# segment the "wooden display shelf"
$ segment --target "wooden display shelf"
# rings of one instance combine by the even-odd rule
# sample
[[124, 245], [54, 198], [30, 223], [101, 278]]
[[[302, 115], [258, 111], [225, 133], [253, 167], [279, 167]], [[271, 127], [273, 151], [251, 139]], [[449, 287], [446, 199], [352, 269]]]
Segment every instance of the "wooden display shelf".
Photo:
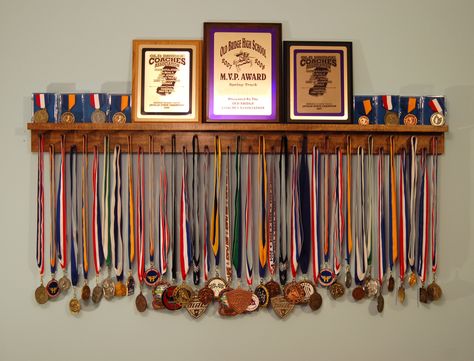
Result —
[[133, 152], [137, 152], [140, 145], [147, 152], [151, 135], [155, 152], [159, 152], [162, 146], [165, 152], [171, 152], [171, 138], [175, 134], [177, 150], [179, 153], [185, 145], [190, 153], [193, 135], [197, 135], [199, 140], [199, 149], [202, 153], [206, 146], [213, 153], [215, 136], [220, 136], [223, 153], [229, 148], [234, 151], [237, 136], [241, 136], [242, 144], [242, 152], [257, 153], [259, 136], [265, 136], [267, 152], [279, 152], [281, 136], [287, 135], [290, 149], [295, 144], [300, 150], [302, 137], [307, 135], [309, 151], [312, 146], [317, 145], [324, 153], [327, 143], [329, 152], [334, 152], [337, 147], [342, 147], [345, 152], [348, 137], [350, 137], [352, 146], [352, 152], [356, 152], [360, 146], [367, 150], [368, 137], [372, 136], [376, 152], [383, 146], [384, 152], [389, 153], [390, 138], [393, 137], [395, 152], [399, 152], [404, 148], [408, 150], [411, 136], [416, 136], [418, 140], [418, 150], [425, 148], [430, 151], [430, 143], [434, 136], [438, 139], [438, 154], [444, 154], [444, 133], [448, 131], [448, 126], [437, 127], [421, 125], [417, 126], [396, 125], [398, 126], [374, 125], [361, 126], [356, 124], [299, 124], [277, 123], [266, 124], [258, 123], [137, 123], [118, 124], [106, 123], [101, 124], [89, 123], [62, 124], [58, 123], [28, 123], [27, 127], [31, 132], [31, 152], [37, 152], [39, 135], [45, 136], [45, 151], [50, 144], [55, 145], [55, 150], [59, 152], [60, 137], [65, 136], [67, 150], [74, 144], [81, 150], [84, 134], [88, 137], [88, 152], [92, 152], [96, 144], [101, 151], [104, 136], [109, 136], [111, 150], [117, 144], [121, 145], [123, 153], [127, 151], [128, 138], [131, 137]]

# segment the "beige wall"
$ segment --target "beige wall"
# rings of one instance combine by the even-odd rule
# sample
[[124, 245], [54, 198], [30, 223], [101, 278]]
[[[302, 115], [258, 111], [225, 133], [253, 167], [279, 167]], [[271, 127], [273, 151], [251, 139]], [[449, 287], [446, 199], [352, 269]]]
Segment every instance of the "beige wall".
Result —
[[[474, 321], [474, 284], [473, 217], [474, 197], [470, 188], [474, 186], [472, 115], [474, 111], [474, 44], [473, 1], [461, 1], [291, 1], [156, 1], [2, 1], [0, 5], [0, 102], [1, 125], [0, 160], [3, 171], [0, 181], [0, 227], [2, 244], [0, 254], [0, 360], [100, 360], [169, 359], [286, 360], [472, 360]], [[323, 309], [315, 315], [300, 308], [284, 322], [265, 311], [232, 320], [224, 320], [213, 314], [195, 322], [182, 314], [136, 314], [132, 299], [100, 304], [100, 310], [84, 312], [78, 320], [68, 315], [66, 300], [38, 307], [32, 293], [38, 282], [34, 259], [36, 158], [29, 150], [30, 137], [24, 126], [30, 117], [30, 93], [44, 89], [54, 91], [64, 90], [125, 92], [130, 90], [131, 72], [131, 40], [135, 38], [201, 38], [203, 21], [270, 21], [283, 23], [283, 38], [290, 40], [350, 40], [354, 42], [354, 93], [445, 94], [448, 98], [450, 131], [446, 138], [446, 153], [440, 161], [440, 266], [439, 281], [446, 294], [440, 305], [418, 306], [414, 291], [407, 292], [408, 305], [401, 307], [389, 296], [384, 315], [375, 315], [374, 303], [329, 302], [326, 296]]]

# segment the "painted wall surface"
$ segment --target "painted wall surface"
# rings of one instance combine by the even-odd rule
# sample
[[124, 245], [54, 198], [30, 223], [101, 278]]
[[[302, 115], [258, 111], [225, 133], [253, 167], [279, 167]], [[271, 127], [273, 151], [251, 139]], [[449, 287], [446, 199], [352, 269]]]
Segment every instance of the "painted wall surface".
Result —
[[[468, 0], [450, 1], [433, 0], [388, 2], [371, 0], [355, 1], [219, 1], [213, 0], [168, 2], [158, 1], [0, 1], [0, 98], [1, 130], [0, 153], [1, 177], [0, 225], [2, 245], [0, 253], [0, 360], [135, 360], [140, 359], [315, 360], [472, 360], [474, 324], [474, 192], [474, 135], [472, 121], [474, 110], [474, 21], [474, 3]], [[439, 305], [419, 306], [413, 289], [408, 292], [406, 306], [397, 305], [394, 297], [387, 298], [384, 315], [375, 315], [374, 303], [328, 302], [326, 295], [323, 309], [315, 315], [299, 308], [286, 322], [276, 319], [272, 313], [263, 312], [242, 318], [224, 320], [213, 314], [195, 322], [182, 314], [137, 314], [132, 299], [101, 304], [99, 311], [85, 311], [77, 320], [68, 314], [66, 300], [40, 307], [34, 303], [33, 292], [38, 283], [35, 261], [35, 203], [36, 157], [29, 150], [30, 136], [25, 127], [31, 116], [30, 94], [35, 91], [83, 91], [128, 92], [131, 87], [131, 40], [136, 38], [184, 39], [202, 38], [203, 21], [282, 22], [283, 38], [290, 40], [349, 40], [354, 42], [354, 94], [445, 94], [448, 99], [450, 129], [446, 137], [446, 154], [440, 159], [440, 264], [439, 281], [446, 294]]]

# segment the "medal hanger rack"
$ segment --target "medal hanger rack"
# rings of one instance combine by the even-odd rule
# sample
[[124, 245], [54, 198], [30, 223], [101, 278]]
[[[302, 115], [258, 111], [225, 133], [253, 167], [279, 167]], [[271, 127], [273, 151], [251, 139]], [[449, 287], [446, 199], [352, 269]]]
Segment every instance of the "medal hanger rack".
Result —
[[411, 136], [416, 136], [418, 140], [418, 153], [424, 148], [431, 152], [430, 142], [435, 136], [438, 140], [438, 154], [444, 154], [444, 133], [448, 131], [448, 126], [443, 126], [369, 125], [363, 126], [356, 124], [301, 124], [273, 123], [269, 124], [243, 123], [137, 123], [118, 124], [106, 123], [101, 124], [83, 123], [70, 124], [50, 123], [28, 123], [27, 127], [31, 132], [31, 152], [38, 152], [38, 135], [43, 134], [46, 148], [52, 143], [57, 153], [60, 148], [61, 136], [65, 136], [67, 153], [73, 144], [81, 149], [84, 134], [88, 139], [88, 152], [92, 152], [96, 144], [102, 149], [104, 136], [109, 136], [111, 150], [117, 144], [121, 145], [122, 151], [126, 153], [129, 135], [132, 140], [132, 151], [137, 153], [139, 145], [144, 149], [148, 149], [149, 143], [149, 135], [153, 135], [154, 149], [156, 153], [160, 152], [162, 146], [165, 153], [171, 153], [171, 136], [176, 135], [176, 148], [178, 152], [184, 145], [188, 150], [192, 149], [192, 138], [197, 134], [199, 141], [199, 151], [203, 152], [206, 147], [213, 151], [215, 137], [219, 136], [223, 149], [229, 148], [234, 151], [237, 136], [241, 137], [243, 153], [257, 153], [259, 136], [264, 135], [268, 149], [279, 149], [282, 135], [287, 135], [290, 149], [294, 144], [301, 150], [303, 135], [307, 136], [308, 144], [318, 146], [323, 151], [333, 153], [339, 146], [345, 152], [348, 137], [350, 137], [354, 154], [359, 146], [367, 150], [368, 138], [372, 136], [374, 144], [374, 151], [378, 151], [382, 146], [387, 154], [390, 149], [390, 138], [394, 137], [394, 153], [399, 153], [403, 148], [408, 150]]

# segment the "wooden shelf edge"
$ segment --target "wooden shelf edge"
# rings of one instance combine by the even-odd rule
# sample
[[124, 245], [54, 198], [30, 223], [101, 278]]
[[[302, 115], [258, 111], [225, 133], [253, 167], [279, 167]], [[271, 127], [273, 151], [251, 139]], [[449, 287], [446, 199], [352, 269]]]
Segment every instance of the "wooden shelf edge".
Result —
[[298, 133], [313, 132], [378, 133], [401, 133], [422, 134], [427, 133], [431, 134], [448, 132], [448, 125], [438, 127], [427, 125], [410, 126], [400, 125], [391, 126], [387, 125], [373, 125], [361, 126], [357, 124], [304, 124], [274, 123], [267, 124], [257, 123], [158, 123], [131, 123], [121, 124], [105, 123], [101, 124], [91, 123], [76, 123], [72, 124], [50, 123], [27, 123], [27, 130], [42, 132], [49, 132], [53, 131], [60, 132], [80, 131], [84, 132], [105, 131], [114, 132], [118, 131], [131, 132], [151, 131], [182, 132], [240, 132], [289, 133], [294, 132]]

